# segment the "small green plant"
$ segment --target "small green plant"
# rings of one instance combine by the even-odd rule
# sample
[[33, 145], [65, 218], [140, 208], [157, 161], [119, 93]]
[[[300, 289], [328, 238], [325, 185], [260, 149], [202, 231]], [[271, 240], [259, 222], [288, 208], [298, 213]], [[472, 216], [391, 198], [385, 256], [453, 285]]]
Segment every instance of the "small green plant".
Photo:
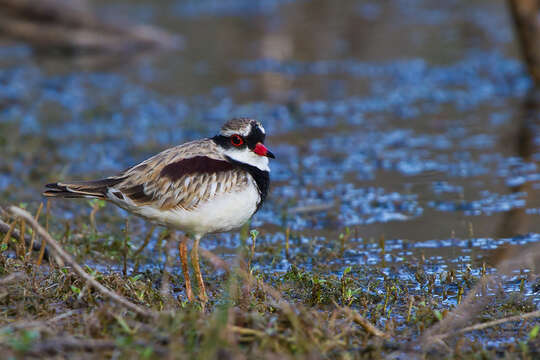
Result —
[[32, 346], [36, 340], [40, 338], [40, 333], [36, 330], [23, 330], [16, 334], [12, 334], [8, 341], [9, 346], [15, 350], [19, 352], [24, 352], [29, 351]]

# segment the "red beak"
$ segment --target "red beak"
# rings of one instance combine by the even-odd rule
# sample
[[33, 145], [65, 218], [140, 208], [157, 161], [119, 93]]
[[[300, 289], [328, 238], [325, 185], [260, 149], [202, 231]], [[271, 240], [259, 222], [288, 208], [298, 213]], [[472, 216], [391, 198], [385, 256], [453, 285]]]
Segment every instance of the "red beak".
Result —
[[261, 156], [265, 156], [271, 158], [275, 158], [274, 154], [266, 148], [261, 142], [257, 143], [253, 151], [258, 155]]

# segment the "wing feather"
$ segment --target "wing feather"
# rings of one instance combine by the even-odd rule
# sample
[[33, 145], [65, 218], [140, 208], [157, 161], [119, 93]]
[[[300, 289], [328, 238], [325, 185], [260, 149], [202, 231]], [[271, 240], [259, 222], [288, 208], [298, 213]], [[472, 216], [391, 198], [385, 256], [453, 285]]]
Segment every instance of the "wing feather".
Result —
[[229, 161], [216, 149], [216, 145], [208, 139], [188, 143], [167, 150], [125, 171], [119, 175], [125, 178], [122, 182], [114, 186], [114, 191], [119, 191], [133, 203], [138, 206], [148, 205], [161, 210], [168, 210], [178, 208], [189, 210], [195, 208], [201, 203], [223, 194], [239, 190], [249, 182], [249, 175], [237, 165]]

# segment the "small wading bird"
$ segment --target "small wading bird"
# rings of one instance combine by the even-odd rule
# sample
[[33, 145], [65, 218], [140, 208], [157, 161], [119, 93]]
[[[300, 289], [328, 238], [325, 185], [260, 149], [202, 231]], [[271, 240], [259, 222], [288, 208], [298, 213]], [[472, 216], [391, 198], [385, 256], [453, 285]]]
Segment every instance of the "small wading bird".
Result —
[[199, 264], [198, 249], [200, 239], [206, 234], [229, 231], [239, 227], [246, 223], [261, 206], [267, 196], [269, 187], [269, 159], [275, 156], [264, 146], [265, 130], [258, 121], [247, 118], [236, 118], [226, 122], [217, 136], [186, 143], [166, 150], [116, 175], [99, 180], [78, 182], [60, 182], [48, 184], [44, 195], [50, 197], [77, 198], [95, 198], [107, 200], [130, 212], [163, 226], [184, 231], [185, 235], [179, 246], [179, 250], [185, 282], [187, 298], [193, 302], [193, 296], [187, 262], [187, 246], [188, 236], [193, 237], [192, 263], [199, 287], [199, 298], [204, 304], [207, 300], [205, 288]]

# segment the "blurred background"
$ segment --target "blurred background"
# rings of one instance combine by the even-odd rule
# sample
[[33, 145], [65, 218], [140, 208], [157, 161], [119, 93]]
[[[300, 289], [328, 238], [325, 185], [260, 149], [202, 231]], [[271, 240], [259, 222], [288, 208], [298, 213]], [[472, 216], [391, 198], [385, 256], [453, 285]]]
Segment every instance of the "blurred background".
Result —
[[[269, 200], [253, 220], [265, 247], [282, 249], [287, 232], [297, 245], [291, 256], [259, 261], [257, 266], [281, 272], [294, 263], [309, 267], [325, 256], [325, 251], [348, 239], [343, 258], [328, 261], [331, 270], [339, 272], [348, 264], [398, 263], [408, 256], [427, 257], [436, 269], [498, 261], [501, 250], [520, 249], [540, 240], [540, 137], [538, 107], [530, 63], [522, 57], [526, 36], [515, 32], [510, 2], [499, 0], [462, 1], [392, 0], [260, 0], [150, 0], [41, 1], [39, 6], [26, 1], [0, 0], [0, 204], [25, 204], [34, 212], [41, 200], [42, 185], [58, 179], [87, 179], [110, 175], [140, 161], [169, 146], [217, 133], [222, 123], [235, 116], [251, 116], [263, 122], [268, 134], [267, 143], [277, 157], [272, 163], [272, 185]], [[92, 206], [84, 201], [56, 201], [52, 207], [58, 233], [68, 220], [72, 229], [85, 229]], [[220, 255], [234, 254], [241, 238], [237, 232], [208, 237], [202, 245]], [[119, 232], [123, 211], [110, 206], [98, 213], [99, 231]], [[141, 242], [150, 225], [132, 217], [133, 242]]]

